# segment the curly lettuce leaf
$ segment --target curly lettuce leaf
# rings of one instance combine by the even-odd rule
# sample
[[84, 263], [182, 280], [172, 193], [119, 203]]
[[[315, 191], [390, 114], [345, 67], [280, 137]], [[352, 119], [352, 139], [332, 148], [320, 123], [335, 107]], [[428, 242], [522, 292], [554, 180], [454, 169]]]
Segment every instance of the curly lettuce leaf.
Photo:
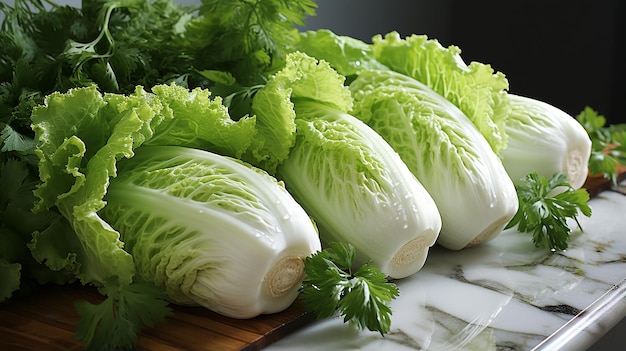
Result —
[[134, 273], [134, 264], [131, 256], [124, 249], [118, 233], [98, 216], [97, 212], [105, 206], [103, 199], [110, 176], [116, 176], [115, 163], [118, 158], [132, 156], [133, 140], [133, 133], [140, 133], [144, 121], [152, 119], [156, 114], [155, 107], [143, 109], [136, 108], [125, 113], [116, 114], [109, 109], [105, 109], [106, 101], [94, 86], [88, 88], [72, 90], [66, 94], [54, 93], [47, 97], [44, 105], [36, 108], [32, 116], [33, 126], [38, 144], [36, 152], [40, 159], [39, 170], [42, 184], [34, 191], [39, 200], [34, 208], [39, 211], [55, 206], [69, 221], [86, 252], [83, 272], [77, 276], [82, 282], [103, 284], [108, 277], [117, 276], [122, 284], [131, 284]]
[[260, 167], [271, 173], [275, 172], [277, 166], [288, 157], [289, 151], [295, 142], [296, 123], [295, 125], [296, 114], [294, 110], [293, 100], [299, 99], [314, 100], [326, 105], [333, 107], [340, 111], [346, 112], [352, 108], [352, 99], [348, 88], [343, 84], [346, 78], [333, 70], [327, 62], [318, 60], [301, 52], [293, 52], [286, 55], [286, 64], [280, 71], [273, 75], [265, 85], [259, 89], [252, 101], [251, 110], [256, 117], [258, 132], [253, 139], [245, 159], [252, 164]]
[[191, 90], [175, 85], [157, 85], [150, 90], [167, 108], [172, 110], [173, 118], [158, 127], [157, 134], [145, 143], [148, 145], [175, 145], [210, 150], [217, 153], [239, 158], [249, 146], [253, 135], [256, 131], [256, 117], [244, 117], [236, 121], [232, 120], [227, 109], [223, 104], [221, 97], [210, 98], [210, 94], [208, 90], [196, 88]]
[[506, 145], [507, 139], [504, 127], [509, 108], [508, 101], [505, 97], [509, 87], [508, 81], [503, 73], [494, 71], [490, 65], [472, 61], [468, 66], [461, 58], [461, 50], [455, 46], [443, 47], [436, 39], [430, 39], [425, 35], [412, 35], [402, 39], [398, 32], [391, 32], [383, 36], [378, 34], [372, 38], [372, 50], [376, 59], [393, 70], [417, 79], [431, 88], [459, 107], [476, 126], [487, 140], [494, 152], [499, 153]]

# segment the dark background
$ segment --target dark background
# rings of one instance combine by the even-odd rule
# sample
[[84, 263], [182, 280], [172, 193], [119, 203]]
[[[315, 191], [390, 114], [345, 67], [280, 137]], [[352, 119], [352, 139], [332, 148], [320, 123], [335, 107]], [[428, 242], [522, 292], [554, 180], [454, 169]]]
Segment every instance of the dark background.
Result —
[[460, 47], [465, 62], [476, 61], [486, 63], [507, 76], [512, 93], [528, 96], [548, 102], [575, 116], [586, 106], [591, 106], [613, 123], [626, 123], [626, 111], [621, 102], [625, 98], [626, 58], [623, 46], [626, 42], [624, 17], [626, 8], [624, 0], [542, 0], [510, 1], [481, 0], [467, 1], [440, 0], [318, 0], [317, 16], [308, 19], [306, 29], [328, 28], [339, 34], [352, 36], [371, 43], [371, 36], [397, 30], [403, 37], [412, 34], [425, 34], [437, 40], [444, 46], [454, 45]]

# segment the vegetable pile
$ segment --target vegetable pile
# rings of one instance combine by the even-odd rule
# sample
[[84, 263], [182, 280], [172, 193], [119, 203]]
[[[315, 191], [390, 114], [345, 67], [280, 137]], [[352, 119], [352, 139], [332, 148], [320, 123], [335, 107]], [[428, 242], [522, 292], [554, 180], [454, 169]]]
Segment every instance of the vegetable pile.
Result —
[[172, 312], [168, 304], [198, 305], [237, 319], [282, 311], [300, 296], [306, 307], [321, 317], [339, 314], [349, 323], [385, 334], [390, 330], [391, 312], [387, 304], [400, 293], [391, 281], [418, 273], [434, 244], [458, 251], [491, 240], [508, 227], [531, 233], [534, 244], [552, 250], [566, 250], [571, 230], [568, 219], [592, 215], [583, 183], [589, 174], [599, 174], [616, 182], [616, 166], [624, 163], [625, 127], [604, 125], [604, 118], [589, 107], [575, 118], [544, 102], [511, 94], [505, 75], [480, 62], [464, 63], [456, 46], [446, 48], [422, 34], [403, 38], [395, 32], [374, 36], [371, 44], [326, 30], [300, 31], [306, 17], [315, 15], [316, 3], [310, 0], [203, 0], [198, 7], [178, 5], [171, 0], [83, 0], [80, 9], [46, 0], [16, 0], [13, 6], [0, 2], [3, 17], [0, 45], [0, 302], [11, 303], [13, 298], [48, 283], [93, 285], [106, 298], [99, 304], [76, 302], [81, 319], [75, 333], [88, 349], [131, 349], [142, 329], [164, 321]]

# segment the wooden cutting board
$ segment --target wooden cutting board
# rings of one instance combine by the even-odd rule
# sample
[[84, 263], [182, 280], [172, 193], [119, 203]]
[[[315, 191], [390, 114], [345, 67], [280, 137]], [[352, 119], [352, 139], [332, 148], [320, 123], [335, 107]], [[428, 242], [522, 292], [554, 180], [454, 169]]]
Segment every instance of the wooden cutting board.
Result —
[[[302, 327], [315, 319], [314, 315], [305, 313], [298, 300], [291, 307], [281, 313], [260, 316], [249, 320], [239, 320], [225, 317], [200, 307], [189, 307], [173, 306], [174, 314], [168, 321], [143, 332], [138, 342], [136, 350], [149, 351], [204, 350], [259, 350], [289, 333]], [[51, 285], [31, 295], [13, 301], [0, 309], [0, 350], [6, 351], [13, 350], [81, 350], [83, 345], [72, 337], [79, 318], [73, 306], [74, 301], [85, 300], [93, 303], [103, 300], [95, 289], [77, 285]]]
[[[200, 307], [186, 307], [174, 306], [174, 315], [165, 323], [143, 332], [137, 344], [137, 350], [164, 351], [189, 350], [205, 351], [258, 350], [301, 328], [315, 320], [315, 316], [305, 311], [297, 300], [291, 307], [281, 313], [260, 316], [249, 320], [239, 320], [225, 317]], [[34, 294], [11, 301], [11, 303], [0, 306], [0, 350], [81, 350], [83, 345], [72, 337], [79, 317], [73, 306], [75, 300], [85, 300], [98, 303], [102, 298], [95, 289], [78, 285], [60, 286], [53, 285], [44, 287]], [[596, 177], [589, 177], [584, 186], [592, 197], [612, 186], [609, 181]], [[626, 179], [626, 168], [620, 168], [620, 180]]]

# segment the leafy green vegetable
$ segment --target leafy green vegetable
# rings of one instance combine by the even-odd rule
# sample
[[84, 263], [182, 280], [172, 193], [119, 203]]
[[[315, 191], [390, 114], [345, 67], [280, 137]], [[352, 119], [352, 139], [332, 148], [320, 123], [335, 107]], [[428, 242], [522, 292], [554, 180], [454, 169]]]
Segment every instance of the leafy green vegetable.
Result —
[[350, 79], [360, 71], [366, 69], [388, 69], [381, 63], [375, 59], [371, 46], [361, 40], [347, 36], [340, 36], [327, 29], [320, 29], [313, 31], [311, 30], [300, 33], [298, 41], [294, 48], [315, 58], [329, 62], [336, 71]]
[[579, 123], [583, 126], [591, 138], [592, 144], [592, 150], [588, 165], [590, 175], [601, 175], [605, 178], [610, 180], [616, 186], [618, 173], [617, 166], [626, 166], [626, 124], [618, 124], [606, 125], [606, 118], [590, 107], [586, 106], [584, 110], [579, 113], [576, 118]]
[[[48, 282], [61, 283], [71, 282], [74, 278], [73, 274], [76, 269], [74, 256], [70, 253], [71, 247], [77, 243], [69, 237], [64, 238], [63, 245], [67, 249], [59, 250], [58, 254], [47, 257], [45, 265], [41, 254], [42, 250], [40, 243], [53, 235], [63, 237], [64, 233], [71, 232], [69, 225], [59, 213], [52, 211], [48, 211], [36, 214], [31, 211], [35, 199], [33, 192], [36, 186], [38, 179], [30, 169], [30, 164], [23, 160], [13, 157], [4, 158], [5, 154], [0, 154], [0, 222], [0, 273], [3, 283], [0, 289], [0, 301], [10, 298], [19, 287], [21, 293], [26, 293], [37, 286]], [[52, 247], [61, 245], [56, 243]]]
[[199, 16], [189, 23], [185, 36], [187, 47], [200, 62], [203, 67], [229, 72], [242, 87], [265, 83], [268, 73], [278, 70], [283, 64], [283, 51], [294, 44], [297, 39], [298, 30], [294, 25], [304, 25], [304, 17], [315, 15], [316, 3], [311, 0], [288, 1], [282, 0], [203, 0], [199, 9]]
[[588, 165], [592, 148], [592, 142], [586, 131], [573, 117], [554, 106], [539, 100], [508, 93], [508, 97], [511, 107], [511, 111], [505, 127], [508, 137], [508, 144], [501, 152], [501, 159], [509, 175], [515, 183], [523, 182], [526, 175], [535, 171], [539, 176], [550, 177], [556, 173], [562, 172], [566, 174], [568, 182], [576, 189], [583, 186], [588, 174]]
[[391, 32], [384, 36], [378, 35], [373, 37], [372, 49], [377, 60], [392, 70], [412, 77], [425, 84], [456, 105], [476, 126], [489, 143], [496, 155], [506, 146], [507, 140], [504, 126], [509, 110], [506, 94], [509, 84], [503, 73], [494, 71], [490, 65], [472, 61], [468, 66], [464, 63], [460, 55], [461, 51], [457, 46], [451, 46], [444, 49], [436, 39], [429, 39], [424, 35], [412, 35], [402, 39], [397, 32]]
[[4, 152], [6, 151], [10, 151], [27, 152], [33, 149], [35, 145], [35, 141], [30, 138], [19, 133], [8, 124], [0, 131], [0, 143], [2, 147], [0, 151]]
[[429, 249], [438, 237], [441, 226], [441, 218], [433, 199], [389, 145], [369, 127], [355, 117], [319, 103], [300, 101], [296, 103], [297, 115], [297, 139], [288, 159], [279, 166], [278, 173], [294, 196], [317, 222], [323, 242], [338, 241], [351, 243], [357, 250], [356, 264], [362, 264], [370, 260], [373, 265], [392, 278], [402, 278], [413, 274], [422, 268]]
[[259, 88], [252, 100], [250, 109], [248, 113], [256, 117], [257, 132], [244, 158], [248, 162], [266, 170], [271, 173], [276, 172], [276, 167], [287, 158], [295, 142], [296, 134], [296, 126], [295, 121], [297, 117], [294, 107], [294, 100], [311, 100], [346, 111], [352, 107], [352, 99], [349, 91], [343, 84], [345, 78], [332, 69], [329, 65], [301, 52], [293, 52], [286, 54], [285, 63], [281, 70], [270, 76], [268, 82]]
[[[116, 164], [120, 159], [133, 157], [135, 150], [145, 144], [211, 148], [222, 151], [229, 151], [236, 155], [242, 154], [254, 132], [254, 119], [243, 119], [233, 123], [219, 99], [209, 100], [207, 91], [196, 89], [191, 91], [174, 85], [153, 87], [154, 93], [148, 93], [139, 86], [133, 95], [101, 94], [94, 86], [73, 89], [64, 94], [54, 93], [46, 97], [45, 104], [34, 108], [32, 117], [41, 183], [37, 185], [35, 211], [58, 210], [68, 221], [73, 230], [50, 237], [48, 243], [65, 241], [67, 236], [73, 237], [80, 249], [72, 253], [76, 261], [74, 275], [84, 284], [93, 284], [100, 287], [108, 296], [105, 303], [125, 309], [113, 314], [116, 326], [96, 330], [100, 332], [127, 330], [130, 335], [125, 340], [133, 338], [134, 329], [125, 329], [125, 315], [144, 315], [138, 310], [144, 306], [123, 304], [118, 301], [126, 289], [134, 290], [136, 268], [133, 258], [125, 249], [119, 233], [98, 215], [106, 204], [104, 198], [111, 178], [117, 176]], [[42, 253], [41, 260], [50, 264], [72, 246], [58, 245], [41, 245]], [[149, 313], [157, 319], [169, 313], [168, 309], [160, 308]], [[110, 334], [93, 338], [93, 340], [114, 340]], [[147, 301], [156, 301], [161, 298], [156, 295], [145, 295]], [[83, 313], [83, 318], [90, 318], [88, 313]], [[153, 291], [136, 288], [146, 293]], [[152, 303], [154, 307], [163, 305]]]
[[549, 179], [532, 172], [525, 178], [525, 182], [517, 186], [517, 190], [520, 208], [506, 228], [511, 228], [517, 225], [517, 230], [523, 233], [532, 233], [535, 246], [548, 248], [552, 250], [563, 250], [567, 249], [571, 231], [567, 221], [574, 218], [579, 229], [582, 229], [577, 217], [581, 213], [589, 218], [592, 211], [588, 204], [589, 194], [585, 188], [575, 189], [568, 183], [565, 173], [556, 173]]
[[[103, 0], [86, 0], [81, 2], [81, 9], [38, 0], [19, 0], [12, 6], [2, 3], [0, 8], [5, 16], [0, 34], [0, 121], [11, 124], [21, 134], [30, 134], [28, 120], [33, 107], [43, 102], [43, 98], [54, 91], [65, 92], [71, 88], [97, 84], [102, 91], [132, 93], [137, 85], [150, 87], [157, 84], [174, 81], [185, 84], [193, 71], [192, 60], [182, 49], [182, 40], [185, 24], [191, 18], [192, 8], [176, 4], [171, 0]], [[196, 81], [203, 78], [196, 74]]]
[[387, 281], [384, 274], [370, 264], [364, 264], [355, 273], [351, 270], [355, 256], [355, 249], [352, 245], [338, 242], [331, 242], [327, 248], [306, 258], [305, 271], [305, 276], [302, 289], [302, 297], [307, 309], [316, 313], [319, 318], [331, 317], [337, 311], [343, 316], [345, 321], [362, 328], [366, 328], [372, 331], [378, 331], [383, 335], [389, 332], [391, 324], [391, 310], [387, 304], [398, 296], [399, 291], [396, 285]]
[[500, 161], [478, 129], [460, 109], [428, 86], [415, 79], [400, 73], [388, 70], [363, 70], [350, 85], [356, 103], [352, 113], [371, 127], [389, 143], [433, 198], [441, 215], [443, 228], [436, 242], [447, 248], [457, 250], [484, 242], [497, 236], [517, 211], [517, 199], [514, 186]]
[[461, 58], [461, 50], [455, 46], [445, 48], [435, 39], [430, 39], [425, 35], [411, 35], [403, 39], [396, 31], [381, 35], [374, 35], [371, 45], [352, 38], [338, 35], [328, 30], [302, 32], [296, 48], [310, 55], [327, 61], [342, 74], [349, 76], [357, 75], [364, 70], [391, 70], [411, 77], [426, 85], [456, 105], [476, 126], [489, 143], [494, 152], [498, 154], [506, 146], [507, 140], [505, 124], [509, 111], [507, 96], [508, 82], [503, 73], [494, 71], [490, 65], [472, 61], [468, 66]]
[[144, 281], [152, 282], [165, 290], [171, 302], [186, 305], [201, 305], [220, 314], [235, 318], [251, 318], [263, 313], [275, 313], [286, 309], [296, 298], [302, 277], [305, 257], [320, 249], [320, 241], [315, 226], [302, 208], [275, 178], [240, 161], [210, 152], [185, 147], [165, 146], [143, 146], [137, 150], [134, 157], [118, 162], [119, 176], [112, 180], [105, 198], [107, 204], [99, 213], [114, 228], [120, 232], [126, 250], [132, 254], [140, 278]]
[[[270, 139], [279, 131], [283, 131], [278, 138], [289, 132], [294, 141], [276, 170], [277, 177], [284, 181], [288, 189], [318, 224], [322, 241], [344, 241], [353, 244], [357, 251], [357, 265], [369, 260], [386, 274], [398, 278], [413, 274], [423, 266], [428, 250], [433, 244], [441, 226], [438, 212], [432, 199], [389, 145], [369, 127], [346, 112], [352, 107], [352, 98], [343, 78], [327, 64], [300, 52], [287, 54], [285, 67], [274, 75], [254, 98], [253, 107], [265, 108], [265, 113], [257, 113], [258, 129], [267, 129], [267, 134], [260, 133], [255, 137], [260, 144], [275, 147], [283, 145]], [[278, 99], [265, 98], [262, 92], [286, 98], [284, 118], [279, 118], [276, 108]], [[282, 130], [282, 124], [291, 127], [287, 133]], [[263, 97], [265, 104], [255, 104]]]
[[[86, 350], [100, 350], [104, 349], [119, 350], [129, 349], [129, 345], [133, 345], [142, 329], [156, 324], [165, 322], [167, 317], [172, 314], [166, 303], [164, 291], [151, 284], [136, 283], [103, 293], [114, 298], [108, 298], [99, 304], [93, 304], [86, 301], [77, 301], [74, 306], [82, 318], [77, 325], [75, 336], [86, 343]], [[114, 282], [107, 282], [105, 288], [118, 285]]]

